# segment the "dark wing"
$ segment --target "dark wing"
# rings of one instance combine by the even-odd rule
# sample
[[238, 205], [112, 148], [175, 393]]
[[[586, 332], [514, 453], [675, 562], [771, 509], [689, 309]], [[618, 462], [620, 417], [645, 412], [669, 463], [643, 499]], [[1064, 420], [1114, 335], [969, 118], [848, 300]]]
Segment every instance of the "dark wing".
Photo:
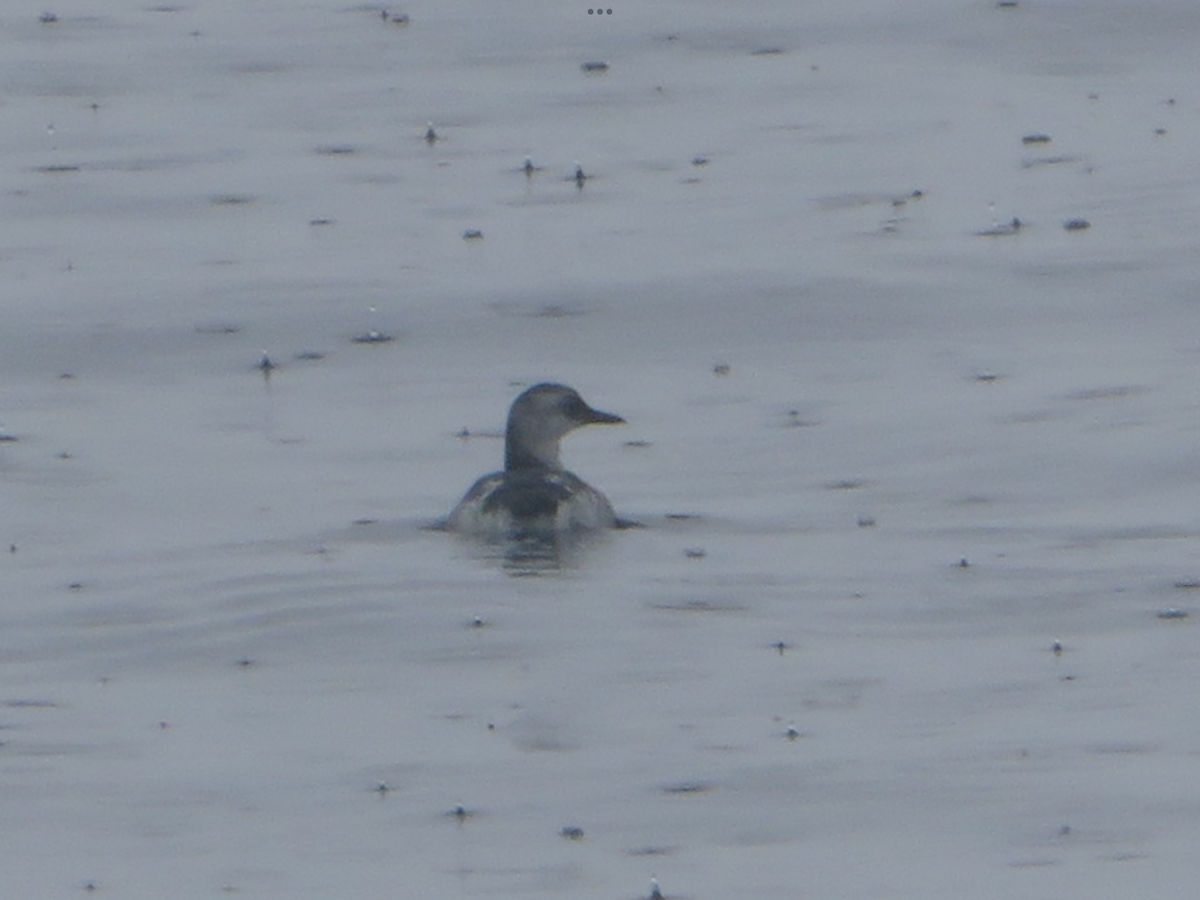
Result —
[[556, 516], [559, 504], [570, 497], [570, 492], [559, 479], [541, 472], [508, 472], [500, 483], [483, 502], [483, 513], [492, 513], [506, 510], [515, 520], [526, 520], [547, 518], [552, 519]]

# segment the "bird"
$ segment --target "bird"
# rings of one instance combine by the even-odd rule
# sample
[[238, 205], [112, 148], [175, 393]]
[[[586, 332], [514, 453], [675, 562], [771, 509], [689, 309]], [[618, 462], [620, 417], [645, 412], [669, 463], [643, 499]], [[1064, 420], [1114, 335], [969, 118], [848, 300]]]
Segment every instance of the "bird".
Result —
[[555, 383], [537, 383], [514, 399], [507, 418], [504, 469], [478, 478], [449, 515], [446, 524], [450, 530], [464, 534], [496, 538], [552, 537], [567, 532], [582, 532], [618, 527], [618, 520], [608, 499], [573, 473], [564, 469], [560, 457], [560, 439], [577, 428], [592, 424], [620, 424], [626, 422], [621, 416], [591, 408], [572, 387]]

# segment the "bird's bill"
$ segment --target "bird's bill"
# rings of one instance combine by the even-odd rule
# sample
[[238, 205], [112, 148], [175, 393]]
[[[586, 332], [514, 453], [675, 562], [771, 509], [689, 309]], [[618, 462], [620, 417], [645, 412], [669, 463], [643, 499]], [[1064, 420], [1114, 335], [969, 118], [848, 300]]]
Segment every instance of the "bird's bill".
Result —
[[617, 415], [594, 409], [589, 407], [587, 411], [587, 415], [586, 424], [625, 424], [626, 420]]

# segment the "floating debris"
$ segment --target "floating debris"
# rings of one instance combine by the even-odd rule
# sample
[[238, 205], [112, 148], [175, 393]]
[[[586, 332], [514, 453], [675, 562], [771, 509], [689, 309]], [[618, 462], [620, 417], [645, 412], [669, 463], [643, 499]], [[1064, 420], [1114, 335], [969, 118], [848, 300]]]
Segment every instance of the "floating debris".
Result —
[[1014, 8], [1018, 7], [1018, 0], [997, 0], [996, 6], [999, 8]]
[[856, 522], [858, 528], [871, 528], [876, 527], [877, 523], [875, 517], [863, 515], [857, 517]]
[[331, 218], [322, 217], [318, 218], [310, 219], [308, 223], [311, 226], [331, 226], [336, 224], [336, 220]]
[[871, 486], [871, 481], [860, 479], [848, 478], [831, 482], [826, 485], [827, 489], [834, 490], [856, 490]]
[[463, 230], [462, 237], [466, 241], [480, 240], [484, 237], [482, 230], [474, 228]]
[[627, 855], [639, 857], [642, 856], [666, 856], [676, 853], [678, 848], [671, 846], [650, 845], [642, 847], [632, 848], [626, 851]]
[[1073, 155], [1056, 155], [1051, 156], [1027, 159], [1022, 162], [1022, 168], [1026, 169], [1030, 169], [1042, 166], [1057, 165], [1078, 162], [1080, 157]]
[[1019, 233], [1022, 228], [1026, 227], [1024, 223], [1017, 217], [1013, 217], [1009, 222], [997, 223], [990, 228], [974, 232], [978, 236], [1010, 236]]
[[583, 72], [589, 74], [599, 74], [606, 73], [609, 69], [609, 63], [601, 61], [586, 61], [579, 66]]
[[1090, 228], [1091, 224], [1087, 219], [1081, 218], [1072, 218], [1064, 221], [1063, 228], [1068, 231], [1082, 231]]
[[691, 548], [684, 548], [684, 556], [689, 559], [702, 559], [706, 557], [706, 551], [702, 548], [695, 547]]
[[[396, 340], [395, 336], [390, 335], [385, 332], [375, 328], [373, 328], [351, 338], [349, 342], [356, 343], [389, 343]], [[379, 311], [377, 306], [368, 306], [367, 311], [373, 319]]]
[[1149, 388], [1139, 385], [1115, 385], [1113, 386], [1092, 388], [1073, 391], [1064, 395], [1065, 399], [1081, 401], [1103, 401], [1138, 396], [1147, 392]]
[[38, 167], [34, 170], [40, 173], [53, 175], [75, 173], [82, 171], [81, 166], [70, 164], [52, 164]]
[[253, 204], [257, 198], [252, 195], [244, 194], [220, 194], [209, 197], [209, 203], [213, 206], [241, 206]]
[[898, 193], [884, 192], [842, 192], [814, 199], [820, 209], [830, 211], [855, 208], [872, 205], [887, 205], [894, 209], [903, 207], [909, 201], [916, 201], [925, 198], [925, 193], [921, 188]]
[[685, 781], [667, 785], [662, 788], [664, 793], [675, 795], [689, 795], [705, 793], [713, 790], [713, 785], [706, 782], [698, 781]]
[[303, 350], [294, 354], [293, 358], [300, 361], [319, 361], [326, 358], [326, 354], [320, 351], [308, 350]]
[[804, 418], [799, 409], [789, 409], [784, 413], [781, 427], [790, 428], [812, 427], [818, 423], [814, 420]]
[[750, 56], [769, 56], [782, 55], [787, 51], [783, 48], [778, 46], [766, 46], [751, 51]]
[[391, 342], [395, 339], [393, 335], [372, 329], [364, 333], [356, 335], [351, 338], [351, 342], [357, 344], [382, 344]]

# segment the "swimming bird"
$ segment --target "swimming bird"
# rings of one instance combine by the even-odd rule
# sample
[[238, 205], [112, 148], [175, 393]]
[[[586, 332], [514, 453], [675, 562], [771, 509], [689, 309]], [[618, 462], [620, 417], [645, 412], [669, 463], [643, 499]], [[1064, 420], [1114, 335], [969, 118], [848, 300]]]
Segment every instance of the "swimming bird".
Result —
[[475, 482], [449, 516], [446, 526], [461, 533], [492, 537], [552, 536], [559, 533], [616, 527], [618, 523], [611, 504], [603, 494], [563, 467], [560, 458], [560, 439], [583, 425], [625, 423], [623, 417], [591, 408], [574, 389], [561, 384], [541, 383], [527, 389], [513, 402], [507, 419], [504, 470], [483, 476]]

